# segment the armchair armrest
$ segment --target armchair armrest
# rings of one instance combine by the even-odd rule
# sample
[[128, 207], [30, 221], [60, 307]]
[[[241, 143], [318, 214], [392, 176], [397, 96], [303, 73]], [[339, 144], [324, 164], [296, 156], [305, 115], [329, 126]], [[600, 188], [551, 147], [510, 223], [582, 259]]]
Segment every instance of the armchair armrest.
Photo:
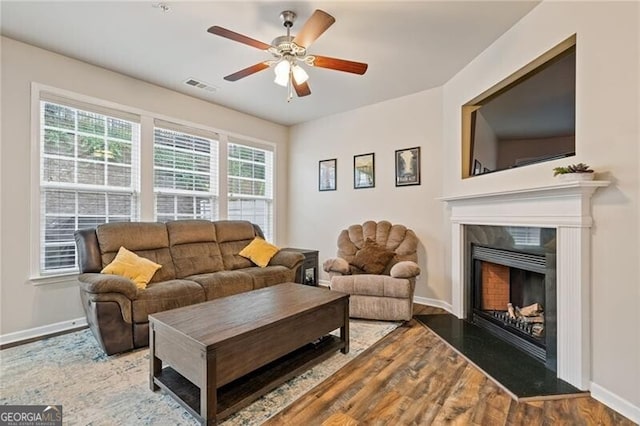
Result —
[[329, 273], [333, 272], [345, 275], [350, 274], [350, 268], [349, 263], [345, 260], [341, 258], [330, 258], [325, 260], [323, 264], [323, 270]]
[[120, 293], [132, 300], [135, 300], [137, 296], [137, 288], [134, 282], [122, 276], [110, 274], [92, 273], [83, 273], [78, 275], [78, 278], [80, 289], [88, 293]]
[[402, 261], [397, 263], [391, 268], [390, 273], [391, 277], [398, 278], [414, 278], [420, 274], [421, 270], [419, 266], [415, 262], [411, 261]]
[[274, 266], [284, 266], [290, 269], [294, 270], [298, 268], [302, 263], [306, 257], [302, 253], [285, 250], [279, 250], [274, 257], [270, 260], [269, 265]]

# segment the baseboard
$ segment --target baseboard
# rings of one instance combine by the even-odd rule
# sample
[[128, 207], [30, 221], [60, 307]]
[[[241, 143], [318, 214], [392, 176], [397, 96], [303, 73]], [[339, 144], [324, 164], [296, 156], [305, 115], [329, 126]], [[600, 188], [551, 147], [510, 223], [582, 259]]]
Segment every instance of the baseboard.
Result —
[[452, 309], [451, 304], [442, 301], [437, 299], [427, 298], [418, 296], [414, 296], [414, 303], [422, 305], [430, 306], [440, 308], [445, 310], [450, 313], [452, 313]]
[[85, 317], [74, 319], [43, 326], [6, 334], [0, 336], [0, 349], [5, 349], [5, 348], [32, 341], [41, 339], [45, 337], [66, 332], [77, 329], [83, 328], [88, 326], [86, 319]]
[[327, 289], [330, 285], [330, 280], [318, 280], [318, 285], [323, 287], [327, 287]]
[[591, 396], [595, 399], [628, 418], [634, 422], [640, 424], [640, 407], [634, 405], [628, 401], [622, 398], [603, 387], [595, 383], [591, 382], [590, 387]]

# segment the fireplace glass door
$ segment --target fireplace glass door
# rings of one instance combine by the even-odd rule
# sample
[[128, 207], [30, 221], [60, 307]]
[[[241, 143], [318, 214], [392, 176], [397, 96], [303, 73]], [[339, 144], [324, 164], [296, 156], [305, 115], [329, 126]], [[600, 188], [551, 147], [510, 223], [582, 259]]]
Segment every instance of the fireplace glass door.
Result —
[[484, 261], [477, 261], [479, 265], [475, 267], [481, 271], [477, 278], [475, 312], [489, 319], [496, 319], [498, 323], [537, 344], [544, 347], [544, 305], [545, 307], [544, 275], [538, 273]]
[[473, 322], [485, 328], [516, 346], [543, 362], [546, 362], [545, 306], [547, 306], [545, 282], [546, 262], [544, 255], [526, 253], [472, 245], [472, 294]]

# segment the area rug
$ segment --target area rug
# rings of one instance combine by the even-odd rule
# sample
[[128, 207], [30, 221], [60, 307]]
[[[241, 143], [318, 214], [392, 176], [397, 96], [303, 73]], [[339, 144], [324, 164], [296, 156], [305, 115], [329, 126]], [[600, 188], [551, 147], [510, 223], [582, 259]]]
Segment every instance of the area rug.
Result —
[[[143, 349], [109, 357], [103, 353], [88, 329], [79, 331], [0, 351], [0, 404], [45, 405], [62, 405], [64, 425], [199, 425], [195, 419], [170, 397], [161, 392], [152, 392], [149, 388], [149, 350]], [[325, 361], [282, 385], [224, 421], [222, 425], [259, 425], [280, 411], [335, 372], [397, 327], [399, 323], [357, 320], [350, 320], [350, 351], [347, 355], [338, 352]]]

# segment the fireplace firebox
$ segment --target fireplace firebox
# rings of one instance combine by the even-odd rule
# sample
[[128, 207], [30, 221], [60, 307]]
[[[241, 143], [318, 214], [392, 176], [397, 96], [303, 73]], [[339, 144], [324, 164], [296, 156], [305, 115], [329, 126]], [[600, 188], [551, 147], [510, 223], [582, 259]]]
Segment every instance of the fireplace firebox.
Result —
[[543, 363], [549, 369], [557, 371], [556, 352], [556, 307], [555, 230], [546, 228], [488, 226], [480, 225], [469, 225], [466, 231], [468, 256], [468, 321], [486, 330]]

